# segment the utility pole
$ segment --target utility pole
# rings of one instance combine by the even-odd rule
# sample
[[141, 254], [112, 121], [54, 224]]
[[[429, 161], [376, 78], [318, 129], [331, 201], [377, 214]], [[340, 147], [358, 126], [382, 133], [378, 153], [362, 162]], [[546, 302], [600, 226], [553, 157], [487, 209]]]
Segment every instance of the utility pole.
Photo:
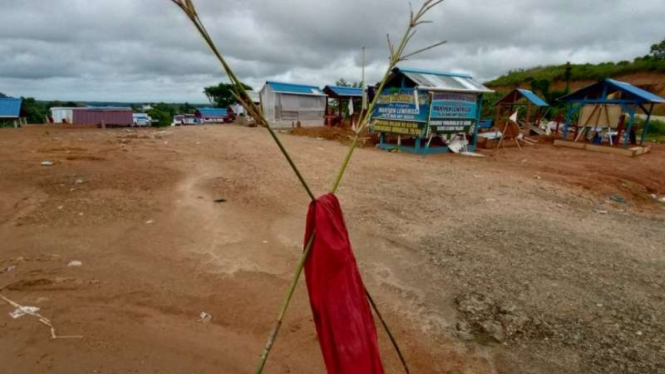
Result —
[[361, 79], [362, 97], [362, 111], [366, 110], [368, 105], [367, 100], [365, 78], [365, 73], [366, 57], [365, 48], [363, 45], [362, 50], [362, 75]]

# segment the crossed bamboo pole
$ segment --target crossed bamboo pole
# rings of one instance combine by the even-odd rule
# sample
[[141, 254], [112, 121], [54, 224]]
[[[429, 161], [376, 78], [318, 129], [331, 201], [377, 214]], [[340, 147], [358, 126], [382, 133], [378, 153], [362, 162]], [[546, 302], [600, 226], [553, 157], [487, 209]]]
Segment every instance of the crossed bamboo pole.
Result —
[[[316, 201], [315, 197], [298, 168], [266, 119], [261, 110], [250, 97], [244, 86], [227, 63], [215, 44], [199, 17], [192, 0], [171, 0], [187, 15], [218, 59], [229, 78], [235, 89], [234, 95], [248, 113], [256, 120], [258, 125], [266, 128], [291, 167], [312, 201]], [[393, 69], [398, 63], [418, 54], [442, 45], [445, 41], [439, 42], [405, 55], [405, 49], [411, 39], [416, 33], [416, 29], [419, 25], [431, 22], [422, 19], [426, 14], [444, 0], [425, 0], [418, 12], [410, 12], [409, 24], [397, 48], [392, 42], [389, 34], [387, 38], [390, 54], [389, 65], [378, 88], [378, 93], [382, 91]], [[316, 232], [314, 231], [304, 248], [300, 258], [293, 278], [281, 305], [278, 316], [260, 358], [256, 373], [261, 374], [265, 366], [269, 355], [277, 337], [295, 290], [304, 268], [305, 263], [312, 248]], [[378, 101], [379, 95], [377, 94], [361, 117], [355, 129], [355, 135], [333, 184], [332, 193], [336, 193], [343, 177], [349, 165], [362, 133], [368, 129], [372, 113]], [[407, 363], [391, 331], [377, 307], [369, 292], [365, 289], [366, 295], [370, 303], [387, 334], [398, 355], [406, 373], [410, 373]]]

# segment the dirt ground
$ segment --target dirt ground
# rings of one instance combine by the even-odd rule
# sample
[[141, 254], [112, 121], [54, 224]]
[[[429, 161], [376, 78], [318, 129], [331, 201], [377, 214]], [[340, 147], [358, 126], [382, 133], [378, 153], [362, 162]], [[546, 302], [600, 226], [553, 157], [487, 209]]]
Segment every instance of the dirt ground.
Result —
[[[301, 250], [308, 199], [265, 130], [226, 125], [131, 131], [42, 127], [0, 129], [0, 294], [20, 304], [39, 307], [42, 315], [52, 321], [59, 335], [83, 335], [81, 339], [50, 339], [49, 329], [31, 316], [11, 319], [12, 307], [0, 301], [0, 360], [3, 373], [253, 373]], [[652, 154], [635, 159], [539, 145], [525, 150], [511, 149], [480, 159], [445, 155], [424, 157], [359, 148], [338, 193], [364, 280], [402, 346], [413, 373], [535, 373], [665, 373], [665, 204], [651, 197], [665, 195], [665, 146], [656, 145]], [[304, 285], [301, 281], [265, 373], [325, 373]], [[337, 142], [279, 134], [316, 193], [326, 193], [347, 147]], [[387, 373], [403, 372], [382, 330], [379, 337]], [[213, 316], [209, 324], [197, 321], [203, 310]], [[82, 261], [82, 266], [67, 266], [72, 260]]]

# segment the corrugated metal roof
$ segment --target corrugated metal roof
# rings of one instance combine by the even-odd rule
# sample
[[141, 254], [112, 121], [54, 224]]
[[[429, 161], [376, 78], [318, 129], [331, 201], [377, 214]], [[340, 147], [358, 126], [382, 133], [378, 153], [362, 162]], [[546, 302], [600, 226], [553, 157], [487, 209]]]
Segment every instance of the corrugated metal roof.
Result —
[[452, 73], [438, 72], [423, 70], [411, 69], [395, 68], [394, 72], [400, 72], [417, 84], [418, 88], [424, 88], [435, 91], [463, 92], [474, 93], [488, 93], [495, 92], [476, 81], [470, 75]]
[[102, 111], [132, 111], [132, 107], [124, 107], [104, 106], [88, 106], [84, 108], [73, 108], [76, 109], [84, 109]]
[[316, 86], [300, 84], [277, 82], [273, 81], [269, 81], [265, 83], [270, 86], [273, 91], [281, 93], [299, 94], [304, 95], [309, 95], [326, 96], [321, 90], [321, 89]]
[[227, 115], [227, 109], [219, 108], [198, 108], [197, 111], [203, 116], [218, 117], [222, 117]]
[[518, 90], [526, 99], [530, 101], [535, 105], [539, 107], [548, 107], [549, 105], [542, 99], [534, 93], [532, 91], [524, 89], [518, 89]]
[[647, 91], [627, 83], [611, 79], [606, 79], [609, 83], [615, 86], [619, 89], [623, 90], [644, 100], [645, 101], [655, 103], [665, 103], [665, 99], [659, 96]]
[[363, 93], [363, 92], [362, 88], [345, 87], [328, 85], [329, 86], [325, 86], [324, 91], [326, 90], [330, 90], [331, 91], [335, 94], [339, 96], [356, 97], [362, 97]]
[[20, 116], [20, 112], [22, 100], [18, 98], [0, 98], [0, 118], [17, 118]]
[[621, 92], [623, 100], [633, 101], [637, 103], [665, 103], [665, 99], [659, 96], [625, 82], [609, 79], [605, 79], [591, 85], [580, 89], [574, 92], [557, 99], [560, 101], [569, 102], [585, 101], [602, 102], [607, 98], [601, 97], [604, 93], [608, 95], [617, 92]]
[[406, 73], [422, 74], [427, 75], [431, 75], [449, 77], [453, 77], [466, 78], [471, 79], [472, 77], [470, 75], [462, 73], [445, 72], [441, 72], [429, 70], [420, 69], [406, 68], [398, 68], [401, 72]]

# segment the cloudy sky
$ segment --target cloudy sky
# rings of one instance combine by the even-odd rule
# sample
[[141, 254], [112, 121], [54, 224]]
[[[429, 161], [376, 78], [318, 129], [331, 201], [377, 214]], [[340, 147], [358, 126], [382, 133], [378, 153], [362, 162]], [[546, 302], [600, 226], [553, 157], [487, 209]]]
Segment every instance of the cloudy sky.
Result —
[[[168, 0], [0, 0], [0, 91], [10, 95], [65, 100], [206, 102], [201, 88], [223, 80], [219, 66], [183, 13]], [[412, 42], [413, 49], [441, 40], [449, 43], [401, 65], [405, 66], [470, 73], [480, 80], [489, 80], [511, 69], [547, 64], [617, 61], [647, 54], [650, 45], [665, 38], [665, 0], [446, 0], [428, 16], [433, 24], [424, 25]], [[307, 83], [323, 86], [343, 77], [349, 81], [360, 80], [361, 47], [367, 47], [367, 79], [374, 82], [386, 68], [386, 32], [398, 39], [408, 18], [409, 1], [399, 0], [195, 0], [204, 22], [220, 48], [228, 57], [238, 76], [257, 89], [267, 80]]]

